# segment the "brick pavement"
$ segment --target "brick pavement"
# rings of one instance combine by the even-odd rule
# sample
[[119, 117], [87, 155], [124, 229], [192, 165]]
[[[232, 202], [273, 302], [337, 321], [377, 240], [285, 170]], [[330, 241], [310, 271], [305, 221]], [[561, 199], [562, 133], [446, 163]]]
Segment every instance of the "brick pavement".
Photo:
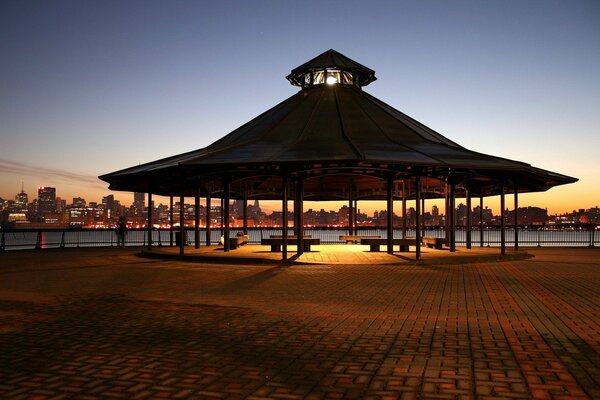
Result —
[[600, 398], [600, 251], [595, 249], [533, 250], [534, 259], [462, 264], [406, 263], [399, 265], [298, 265], [291, 267], [201, 264], [139, 259], [128, 250], [102, 249], [64, 250], [0, 254], [0, 399], [297, 399], [301, 398], [432, 399], [569, 399]]

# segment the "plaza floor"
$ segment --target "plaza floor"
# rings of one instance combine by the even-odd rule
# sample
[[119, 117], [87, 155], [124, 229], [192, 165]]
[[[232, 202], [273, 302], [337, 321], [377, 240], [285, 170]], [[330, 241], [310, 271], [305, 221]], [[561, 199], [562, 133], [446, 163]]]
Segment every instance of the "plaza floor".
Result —
[[[0, 399], [263, 399], [340, 398], [373, 399], [600, 399], [600, 249], [529, 249], [500, 258], [497, 249], [478, 249], [474, 252], [425, 250], [421, 263], [411, 259], [415, 254], [369, 253], [352, 246], [337, 245], [306, 254], [290, 265], [252, 262], [240, 251], [235, 261], [214, 258], [160, 259], [138, 257], [139, 249], [65, 249], [0, 253]], [[245, 251], [251, 253], [259, 250], [248, 247]]]

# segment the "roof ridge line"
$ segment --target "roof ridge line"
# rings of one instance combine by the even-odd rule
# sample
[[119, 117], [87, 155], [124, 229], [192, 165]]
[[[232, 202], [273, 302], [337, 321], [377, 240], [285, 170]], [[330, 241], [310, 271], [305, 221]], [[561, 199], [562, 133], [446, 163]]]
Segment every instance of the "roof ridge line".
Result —
[[[394, 116], [390, 109], [400, 114], [404, 117], [410, 120], [415, 126], [425, 130], [430, 130], [435, 134], [440, 136], [444, 139], [461, 149], [465, 149], [464, 147], [457, 143], [449, 139], [445, 136], [429, 127], [390, 105], [375, 97], [366, 92], [362, 92], [367, 96], [381, 109], [389, 115], [393, 117], [401, 123], [408, 128], [412, 130], [416, 133], [424, 140], [430, 142], [437, 143], [436, 142], [422, 135], [416, 130], [403, 121]], [[441, 142], [437, 142], [445, 145], [449, 144], [442, 141]]]
[[[277, 156], [287, 152], [291, 148], [300, 142], [305, 133], [306, 129], [309, 124], [309, 122], [313, 119], [315, 112], [318, 108], [318, 105], [322, 102], [323, 92], [321, 90], [321, 94], [318, 98], [318, 100], [315, 104], [310, 114], [310, 117], [307, 119], [305, 124], [300, 133], [294, 141], [288, 146], [284, 149], [279, 152], [278, 152]], [[306, 88], [297, 93], [298, 96], [301, 93], [305, 92]], [[305, 95], [305, 97], [303, 99], [307, 97]]]
[[338, 96], [337, 89], [335, 86], [333, 89], [336, 102], [336, 109], [338, 117], [340, 121], [340, 125], [342, 130], [342, 136], [349, 142], [351, 146], [363, 162], [366, 158], [365, 156], [356, 145], [352, 140], [346, 133], [346, 130], [344, 125], [344, 121], [341, 115], [340, 110], [340, 102]]
[[[420, 154], [430, 159], [435, 160], [439, 162], [443, 165], [449, 165], [442, 160], [438, 158], [425, 153], [421, 151], [417, 150], [410, 146], [404, 143], [402, 143], [391, 137], [382, 129], [379, 125], [362, 107], [360, 103], [356, 103], [366, 117], [370, 119], [373, 123], [386, 138], [392, 142], [397, 144], [405, 148], [410, 151]], [[361, 95], [365, 94], [364, 90], [359, 92]], [[398, 121], [401, 123], [406, 126], [402, 121]]]

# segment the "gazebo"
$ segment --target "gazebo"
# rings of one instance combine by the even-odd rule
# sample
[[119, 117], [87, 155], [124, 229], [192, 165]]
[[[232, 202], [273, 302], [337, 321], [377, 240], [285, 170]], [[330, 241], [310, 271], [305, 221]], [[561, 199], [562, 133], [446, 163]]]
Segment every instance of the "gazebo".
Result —
[[[471, 247], [471, 199], [499, 195], [501, 200], [501, 254], [506, 252], [504, 195], [513, 192], [517, 211], [519, 193], [545, 191], [554, 186], [576, 182], [575, 178], [536, 168], [526, 163], [474, 152], [463, 147], [365, 92], [363, 88], [377, 79], [374, 71], [333, 50], [328, 50], [291, 71], [287, 78], [291, 84], [300, 87], [300, 91], [207, 147], [100, 176], [112, 190], [143, 192], [148, 193], [150, 205], [152, 194], [181, 197], [196, 197], [196, 248], [199, 244], [199, 205], [201, 196], [210, 204], [212, 198], [221, 198], [224, 205], [224, 220], [229, 221], [229, 204], [231, 199], [242, 199], [244, 203], [244, 231], [247, 231], [247, 201], [253, 199], [282, 200], [282, 227], [288, 227], [288, 200], [294, 200], [294, 225], [298, 254], [303, 252], [303, 201], [348, 200], [350, 231], [356, 227], [356, 201], [361, 200], [385, 200], [387, 204], [387, 252], [393, 254], [393, 200], [403, 200], [403, 234], [406, 234], [406, 200], [416, 200], [416, 260], [421, 256], [421, 209], [424, 198], [445, 198], [449, 225], [446, 238], [451, 251], [455, 251], [454, 220], [455, 200], [457, 196], [467, 198], [467, 248]], [[288, 229], [282, 229], [282, 261], [288, 260]], [[207, 217], [207, 239], [210, 246], [210, 218]], [[229, 223], [224, 223], [224, 238], [230, 235]], [[180, 254], [184, 253], [184, 242], [180, 239]], [[224, 241], [224, 250], [229, 251], [229, 240]], [[182, 236], [184, 227], [180, 224]]]

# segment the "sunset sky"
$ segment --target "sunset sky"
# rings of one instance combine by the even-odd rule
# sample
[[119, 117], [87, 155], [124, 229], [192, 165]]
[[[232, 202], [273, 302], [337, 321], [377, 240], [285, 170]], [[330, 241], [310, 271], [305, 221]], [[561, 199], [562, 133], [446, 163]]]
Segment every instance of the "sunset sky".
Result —
[[[600, 205], [600, 1], [345, 1], [297, 2], [275, 1], [102, 1], [2, 1], [0, 10], [0, 198], [13, 199], [23, 185], [31, 200], [37, 196], [37, 186], [55, 186], [58, 195], [69, 203], [77, 195], [93, 202], [110, 193], [98, 175], [206, 146], [300, 90], [284, 80], [289, 71], [331, 47], [376, 71], [377, 80], [364, 90], [469, 149], [521, 161], [580, 179], [578, 183], [554, 188], [545, 193], [522, 195], [520, 205], [546, 207], [551, 214]], [[115, 197], [129, 205], [134, 195], [115, 192]], [[382, 205], [361, 205], [361, 209], [384, 209]]]

